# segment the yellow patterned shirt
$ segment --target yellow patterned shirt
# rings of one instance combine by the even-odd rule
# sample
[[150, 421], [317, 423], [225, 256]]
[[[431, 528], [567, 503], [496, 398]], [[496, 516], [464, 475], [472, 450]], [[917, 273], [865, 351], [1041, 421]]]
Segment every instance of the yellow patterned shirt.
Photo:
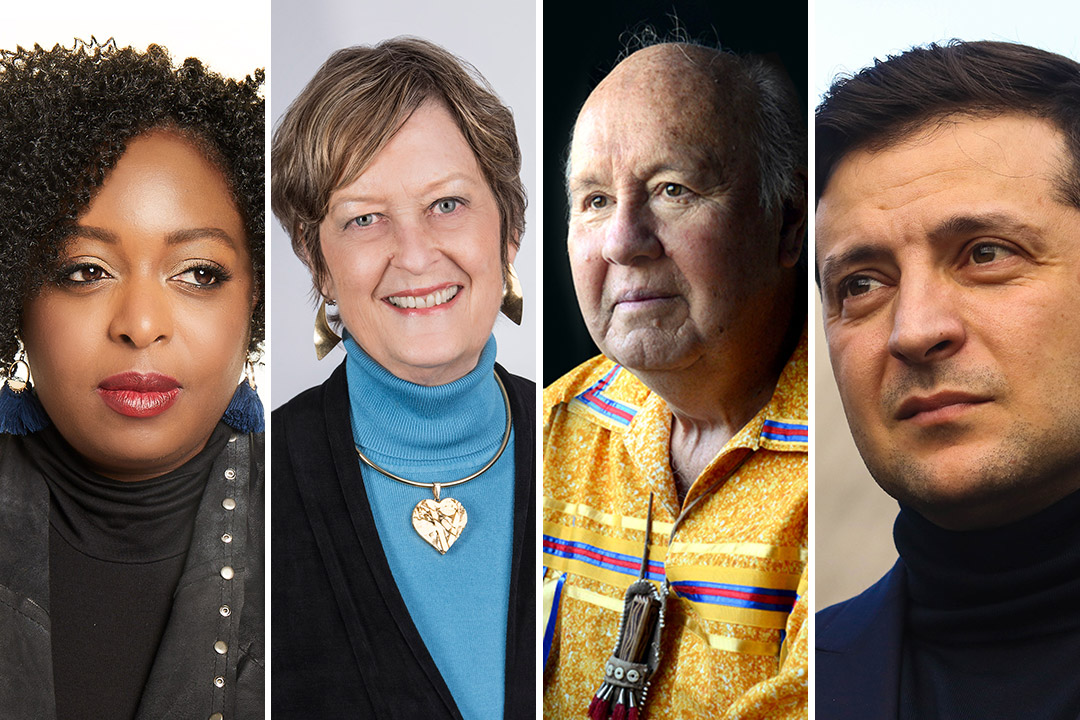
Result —
[[[543, 548], [546, 621], [544, 689], [545, 719], [583, 719], [616, 641], [625, 590], [640, 573], [649, 492], [654, 494], [649, 578], [671, 581], [659, 669], [648, 693], [645, 715], [652, 718], [807, 718], [807, 342], [805, 333], [782, 373], [770, 402], [727, 443], [695, 482], [680, 507], [669, 461], [671, 414], [664, 402], [626, 370], [601, 356], [584, 363], [545, 390]], [[668, 536], [682, 507], [691, 508], [670, 545]]]

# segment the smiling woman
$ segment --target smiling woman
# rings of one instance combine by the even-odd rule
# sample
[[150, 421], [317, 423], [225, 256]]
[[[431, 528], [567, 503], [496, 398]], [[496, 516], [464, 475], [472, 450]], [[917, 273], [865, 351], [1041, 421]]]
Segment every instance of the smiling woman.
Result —
[[262, 718], [262, 407], [248, 382], [237, 383], [262, 342], [262, 177], [263, 102], [258, 95], [261, 73], [242, 82], [226, 80], [191, 59], [175, 69], [165, 49], [152, 45], [144, 54], [109, 44], [0, 53], [0, 154], [7, 164], [0, 178], [0, 353], [6, 373], [0, 395], [0, 606], [0, 708], [14, 717], [71, 718], [91, 717], [160, 718], [178, 706], [193, 717]]
[[[337, 299], [342, 320], [374, 360], [397, 376], [421, 385], [445, 384], [472, 371], [491, 332], [503, 295], [503, 267], [500, 258], [499, 207], [471, 150], [445, 106], [429, 100], [416, 109], [358, 179], [330, 195], [328, 215], [320, 225], [321, 250], [329, 272], [321, 294]], [[512, 263], [517, 247], [507, 247], [507, 260]]]
[[[524, 228], [525, 197], [519, 176], [521, 159], [512, 115], [471, 68], [441, 48], [420, 39], [398, 38], [373, 47], [348, 48], [332, 55], [285, 114], [273, 140], [273, 206], [325, 304], [336, 305], [345, 336], [346, 360], [323, 386], [302, 394], [274, 413], [275, 504], [272, 510], [275, 614], [273, 714], [280, 718], [323, 716], [462, 718], [532, 718], [535, 710], [533, 528], [533, 384], [498, 367], [492, 328], [500, 309], [520, 323], [521, 300], [512, 265]], [[324, 303], [316, 325], [318, 353], [339, 340], [326, 323]]]

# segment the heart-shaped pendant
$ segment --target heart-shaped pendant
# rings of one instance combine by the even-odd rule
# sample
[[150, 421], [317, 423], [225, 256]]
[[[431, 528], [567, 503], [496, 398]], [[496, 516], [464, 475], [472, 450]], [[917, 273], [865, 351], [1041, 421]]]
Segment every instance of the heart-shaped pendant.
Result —
[[412, 515], [412, 524], [417, 533], [441, 554], [445, 554], [461, 534], [467, 522], [467, 513], [462, 504], [453, 498], [445, 498], [438, 501], [431, 499], [424, 499], [415, 506]]

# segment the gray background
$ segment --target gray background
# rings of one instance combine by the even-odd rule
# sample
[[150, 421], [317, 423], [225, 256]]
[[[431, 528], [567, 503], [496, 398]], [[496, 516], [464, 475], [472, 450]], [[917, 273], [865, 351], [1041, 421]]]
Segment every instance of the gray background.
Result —
[[[300, 3], [290, 0], [273, 1], [270, 117], [274, 127], [291, 101], [335, 49], [360, 44], [371, 44], [400, 35], [411, 35], [434, 41], [475, 66], [513, 112], [523, 157], [522, 178], [529, 197], [525, 232], [515, 265], [523, 287], [526, 307], [520, 328], [500, 314], [495, 326], [499, 362], [513, 373], [536, 379], [537, 282], [536, 259], [539, 236], [535, 222], [537, 145], [536, 140], [536, 10], [531, 2], [496, 3], [490, 0], [466, 0], [449, 3], [427, 0], [387, 3], [365, 3], [343, 0], [323, 0]], [[311, 303], [311, 281], [306, 269], [293, 254], [289, 238], [268, 209], [270, 293], [270, 338], [272, 377], [271, 406], [278, 407], [304, 389], [321, 383], [344, 358], [340, 345], [320, 362], [316, 360], [311, 338], [316, 307]]]
[[[837, 73], [854, 73], [878, 59], [904, 51], [910, 47], [950, 39], [1015, 41], [1080, 59], [1080, 5], [1059, 0], [1026, 0], [1019, 4], [1011, 0], [818, 0], [816, 4], [816, 43], [814, 80], [817, 102]], [[886, 572], [896, 557], [890, 533], [898, 505], [881, 491], [867, 473], [851, 439], [831, 371], [818, 310], [816, 314], [814, 461], [815, 525], [812, 545], [816, 551], [814, 598], [819, 609], [859, 593]]]

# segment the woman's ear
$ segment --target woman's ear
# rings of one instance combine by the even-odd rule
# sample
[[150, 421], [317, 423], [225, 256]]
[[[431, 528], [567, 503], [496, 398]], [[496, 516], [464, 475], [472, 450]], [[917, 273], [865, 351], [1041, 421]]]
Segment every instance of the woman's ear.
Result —
[[507, 259], [507, 263], [512, 264], [514, 261], [519, 248], [518, 243], [519, 239], [516, 232], [514, 239], [508, 243], [506, 255]]

